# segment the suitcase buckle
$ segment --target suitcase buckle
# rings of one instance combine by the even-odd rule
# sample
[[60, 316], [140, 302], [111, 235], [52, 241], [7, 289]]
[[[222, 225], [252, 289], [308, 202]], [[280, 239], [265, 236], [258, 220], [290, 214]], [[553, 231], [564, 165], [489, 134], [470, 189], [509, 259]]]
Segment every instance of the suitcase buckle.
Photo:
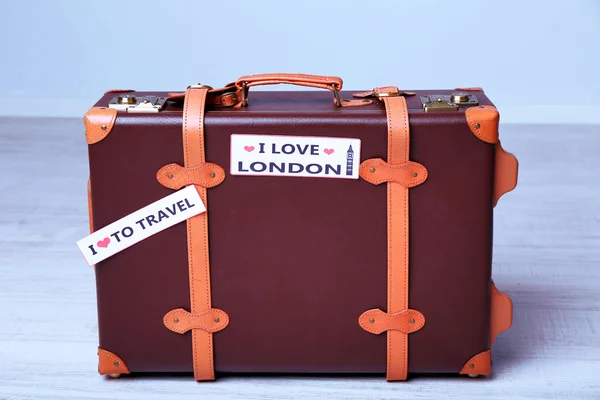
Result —
[[372, 93], [373, 97], [379, 98], [388, 97], [399, 97], [404, 95], [404, 93], [400, 91], [396, 91], [392, 92], [374, 92]]
[[186, 88], [189, 89], [206, 89], [211, 90], [214, 88], [210, 86], [198, 83], [199, 84], [191, 85], [190, 85]]

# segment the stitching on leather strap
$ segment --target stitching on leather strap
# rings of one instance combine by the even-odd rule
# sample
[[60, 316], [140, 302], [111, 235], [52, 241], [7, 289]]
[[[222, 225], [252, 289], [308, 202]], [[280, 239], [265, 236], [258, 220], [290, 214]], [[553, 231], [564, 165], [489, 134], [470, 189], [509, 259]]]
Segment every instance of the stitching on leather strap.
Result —
[[[207, 213], [205, 212], [187, 220], [189, 273], [190, 285], [191, 313], [196, 313], [211, 307], [210, 278], [208, 247], [208, 234]], [[184, 150], [184, 161], [185, 167], [193, 167], [205, 162], [203, 121], [208, 89], [198, 89], [192, 88], [187, 91], [185, 97], [183, 134]], [[212, 333], [201, 330], [193, 329], [192, 334], [194, 374], [196, 380], [214, 380], [214, 369]], [[201, 198], [207, 208], [206, 188], [196, 185]]]
[[[408, 308], [408, 188], [389, 182], [388, 184], [388, 313], [396, 313]], [[388, 127], [388, 163], [394, 165], [409, 162], [409, 135], [408, 112], [405, 99], [401, 97], [385, 97], [384, 101], [386, 108]], [[388, 331], [387, 380], [406, 380], [408, 370], [408, 334], [398, 331]]]

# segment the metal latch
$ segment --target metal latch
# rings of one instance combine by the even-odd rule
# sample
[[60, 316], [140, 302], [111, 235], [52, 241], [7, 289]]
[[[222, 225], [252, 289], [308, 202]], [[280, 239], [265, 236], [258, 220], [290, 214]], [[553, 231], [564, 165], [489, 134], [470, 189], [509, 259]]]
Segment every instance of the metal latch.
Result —
[[475, 95], [462, 92], [457, 92], [450, 95], [436, 94], [423, 95], [419, 97], [426, 112], [433, 111], [454, 111], [459, 109], [459, 106], [470, 106], [479, 105], [478, 100]]
[[120, 95], [122, 96], [117, 96], [110, 100], [108, 104], [109, 108], [111, 108], [132, 113], [156, 113], [161, 111], [166, 101], [166, 97], [150, 96], [137, 97], [134, 95]]

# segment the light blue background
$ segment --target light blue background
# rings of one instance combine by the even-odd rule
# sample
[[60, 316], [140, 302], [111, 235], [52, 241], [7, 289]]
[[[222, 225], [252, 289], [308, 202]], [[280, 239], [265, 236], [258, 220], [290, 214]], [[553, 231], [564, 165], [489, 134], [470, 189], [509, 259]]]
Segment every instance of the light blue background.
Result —
[[600, 122], [600, 2], [592, 0], [548, 1], [284, 1], [166, 1], [135, 0], [86, 1], [0, 0], [0, 58], [0, 115], [81, 116], [105, 90], [112, 88], [131, 88], [139, 90], [181, 90], [191, 83], [201, 82], [217, 87], [245, 74], [269, 72], [298, 72], [342, 76], [348, 89], [366, 89], [383, 85], [396, 85], [404, 89], [451, 88], [462, 86], [482, 86], [499, 108], [504, 122]]

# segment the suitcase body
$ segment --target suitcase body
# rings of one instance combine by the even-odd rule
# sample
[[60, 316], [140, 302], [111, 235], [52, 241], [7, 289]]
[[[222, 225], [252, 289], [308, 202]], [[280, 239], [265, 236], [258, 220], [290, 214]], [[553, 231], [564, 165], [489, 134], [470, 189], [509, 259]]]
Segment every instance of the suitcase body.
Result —
[[[221, 184], [207, 191], [208, 229], [210, 240], [210, 281], [212, 306], [228, 312], [229, 326], [213, 335], [215, 373], [386, 373], [387, 334], [374, 335], [359, 327], [358, 317], [369, 308], [387, 309], [387, 184], [374, 185], [362, 179], [333, 179], [280, 176], [246, 176], [230, 174], [231, 135], [265, 135], [298, 137], [336, 137], [361, 139], [360, 161], [387, 157], [387, 125], [385, 105], [376, 99], [356, 107], [335, 107], [329, 93], [316, 91], [251, 92], [249, 107], [207, 107], [204, 117], [205, 160], [223, 167], [227, 176]], [[406, 97], [410, 121], [410, 160], [426, 166], [429, 175], [424, 183], [409, 190], [409, 307], [421, 311], [427, 320], [423, 328], [408, 337], [408, 372], [413, 373], [461, 373], [472, 357], [488, 351], [499, 326], [492, 314], [495, 290], [491, 281], [493, 212], [498, 170], [498, 146], [482, 140], [471, 131], [464, 108], [425, 111], [423, 103], [431, 94], [449, 96], [457, 90], [433, 90]], [[100, 347], [127, 365], [127, 372], [193, 372], [191, 331], [181, 335], [166, 329], [162, 318], [173, 308], [191, 309], [186, 224], [181, 222], [95, 265]], [[184, 164], [182, 102], [166, 102], [159, 113], [117, 112], [104, 139], [89, 145], [91, 226], [96, 230], [174, 192], [157, 182], [156, 172], [170, 163]], [[493, 104], [479, 88], [462, 92], [475, 97], [479, 106]], [[107, 92], [94, 107], [108, 107], [120, 93]], [[127, 96], [168, 96], [161, 92], [129, 92]], [[341, 92], [341, 98], [351, 98], [354, 92]], [[508, 314], [507, 303], [497, 313]]]

